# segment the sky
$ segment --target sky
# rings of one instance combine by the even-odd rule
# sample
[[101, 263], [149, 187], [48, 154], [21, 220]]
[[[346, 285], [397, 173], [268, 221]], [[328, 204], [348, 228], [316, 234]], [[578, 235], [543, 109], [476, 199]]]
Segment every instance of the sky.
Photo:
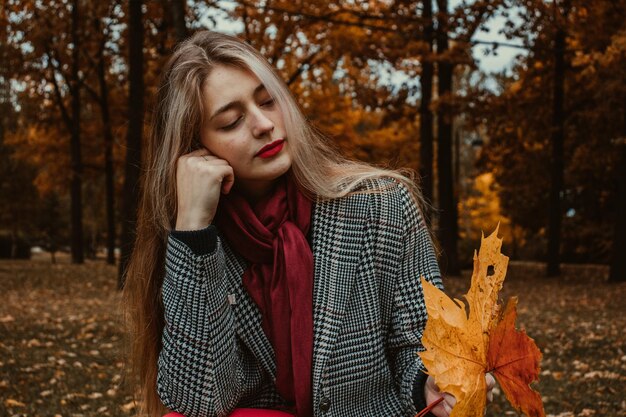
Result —
[[[517, 55], [525, 53], [523, 49], [507, 47], [498, 47], [498, 56], [489, 55], [485, 57], [484, 52], [487, 46], [483, 45], [478, 45], [473, 48], [473, 55], [479, 62], [479, 67], [486, 72], [499, 72], [510, 69]], [[490, 31], [480, 33], [474, 37], [477, 40], [493, 42], [505, 42], [511, 44], [518, 44], [521, 42], [517, 42], [507, 39], [502, 35], [497, 32], [504, 27], [505, 19], [501, 16], [496, 16], [486, 23]]]

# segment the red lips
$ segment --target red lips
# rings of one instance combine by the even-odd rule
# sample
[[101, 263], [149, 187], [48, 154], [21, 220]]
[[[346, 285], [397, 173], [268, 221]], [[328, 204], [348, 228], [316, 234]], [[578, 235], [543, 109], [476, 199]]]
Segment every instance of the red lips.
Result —
[[285, 140], [283, 139], [278, 139], [261, 148], [255, 156], [263, 158], [269, 158], [277, 154], [282, 150]]

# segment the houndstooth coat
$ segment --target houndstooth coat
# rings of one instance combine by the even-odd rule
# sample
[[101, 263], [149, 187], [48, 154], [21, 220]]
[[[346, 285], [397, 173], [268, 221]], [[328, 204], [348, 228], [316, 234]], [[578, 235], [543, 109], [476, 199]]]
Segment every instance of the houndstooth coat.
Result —
[[[318, 201], [314, 206], [311, 239], [315, 271], [313, 296], [314, 336], [312, 380], [314, 417], [412, 417], [416, 412], [412, 399], [413, 383], [423, 366], [417, 354], [422, 347], [420, 340], [427, 317], [419, 278], [421, 274], [441, 288], [441, 278], [432, 244], [423, 219], [406, 188], [389, 179], [367, 180], [356, 194], [329, 201]], [[203, 255], [196, 255], [182, 242], [170, 236], [168, 240], [165, 275], [162, 290], [165, 315], [165, 325], [159, 359], [157, 390], [165, 406], [188, 417], [226, 416], [236, 407], [279, 408], [283, 401], [276, 392], [274, 384], [276, 367], [272, 348], [262, 329], [260, 312], [240, 282], [247, 262], [233, 252], [222, 238], [218, 238], [216, 251]]]

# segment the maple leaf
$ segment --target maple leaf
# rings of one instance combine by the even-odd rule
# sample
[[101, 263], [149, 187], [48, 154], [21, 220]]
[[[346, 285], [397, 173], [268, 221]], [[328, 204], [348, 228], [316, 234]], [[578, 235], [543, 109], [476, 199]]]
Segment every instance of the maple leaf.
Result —
[[[506, 315], [500, 315], [500, 306], [498, 302], [498, 293], [502, 286], [509, 258], [501, 254], [502, 239], [497, 238], [498, 227], [488, 238], [482, 237], [479, 252], [474, 254], [474, 267], [470, 289], [465, 296], [469, 310], [467, 314], [465, 304], [457, 299], [452, 300], [443, 292], [422, 277], [421, 281], [428, 314], [428, 320], [421, 340], [426, 351], [418, 352], [424, 364], [440, 389], [453, 395], [457, 402], [449, 417], [483, 417], [486, 401], [486, 391], [485, 374], [492, 371], [512, 404], [525, 412], [541, 410], [541, 414], [526, 414], [530, 416], [544, 416], [540, 397], [528, 387], [529, 383], [538, 377], [539, 357], [528, 354], [533, 351], [529, 344], [539, 353], [531, 339], [522, 332], [515, 331], [515, 303], [511, 304], [513, 313], [507, 306]], [[515, 344], [502, 339], [516, 334]], [[538, 396], [539, 406], [535, 405]], [[516, 336], [522, 334], [526, 339]]]
[[487, 359], [487, 367], [494, 375], [510, 403], [518, 410], [530, 417], [537, 417], [545, 415], [540, 394], [528, 385], [539, 378], [539, 365], [541, 358], [541, 353], [530, 337], [523, 330], [518, 332], [515, 328], [517, 297], [512, 297], [508, 302], [498, 325], [491, 331]]

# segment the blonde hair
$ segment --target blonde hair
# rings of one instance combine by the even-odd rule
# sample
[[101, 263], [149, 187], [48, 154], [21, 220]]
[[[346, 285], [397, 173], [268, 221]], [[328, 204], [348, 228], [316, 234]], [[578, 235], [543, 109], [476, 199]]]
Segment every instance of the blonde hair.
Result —
[[205, 82], [214, 65], [229, 65], [252, 71], [264, 85], [281, 110], [293, 160], [291, 170], [302, 191], [315, 198], [323, 200], [339, 198], [353, 192], [363, 180], [384, 177], [393, 178], [407, 187], [422, 210], [426, 207], [410, 171], [402, 172], [374, 167], [368, 164], [349, 160], [339, 155], [328, 143], [327, 138], [307, 121], [287, 86], [263, 56], [252, 47], [236, 37], [210, 31], [201, 31], [179, 45], [165, 66], [158, 93], [146, 155], [147, 166], [142, 178], [142, 194], [139, 209], [135, 247], [126, 274], [123, 300], [130, 338], [130, 357], [133, 370], [138, 379], [140, 391], [142, 411], [152, 417], [160, 416], [164, 410], [156, 391], [157, 364], [164, 322], [160, 291], [164, 273], [164, 262], [167, 233], [172, 228], [176, 214], [176, 166], [178, 158], [194, 149], [197, 145], [205, 111], [203, 104]]

